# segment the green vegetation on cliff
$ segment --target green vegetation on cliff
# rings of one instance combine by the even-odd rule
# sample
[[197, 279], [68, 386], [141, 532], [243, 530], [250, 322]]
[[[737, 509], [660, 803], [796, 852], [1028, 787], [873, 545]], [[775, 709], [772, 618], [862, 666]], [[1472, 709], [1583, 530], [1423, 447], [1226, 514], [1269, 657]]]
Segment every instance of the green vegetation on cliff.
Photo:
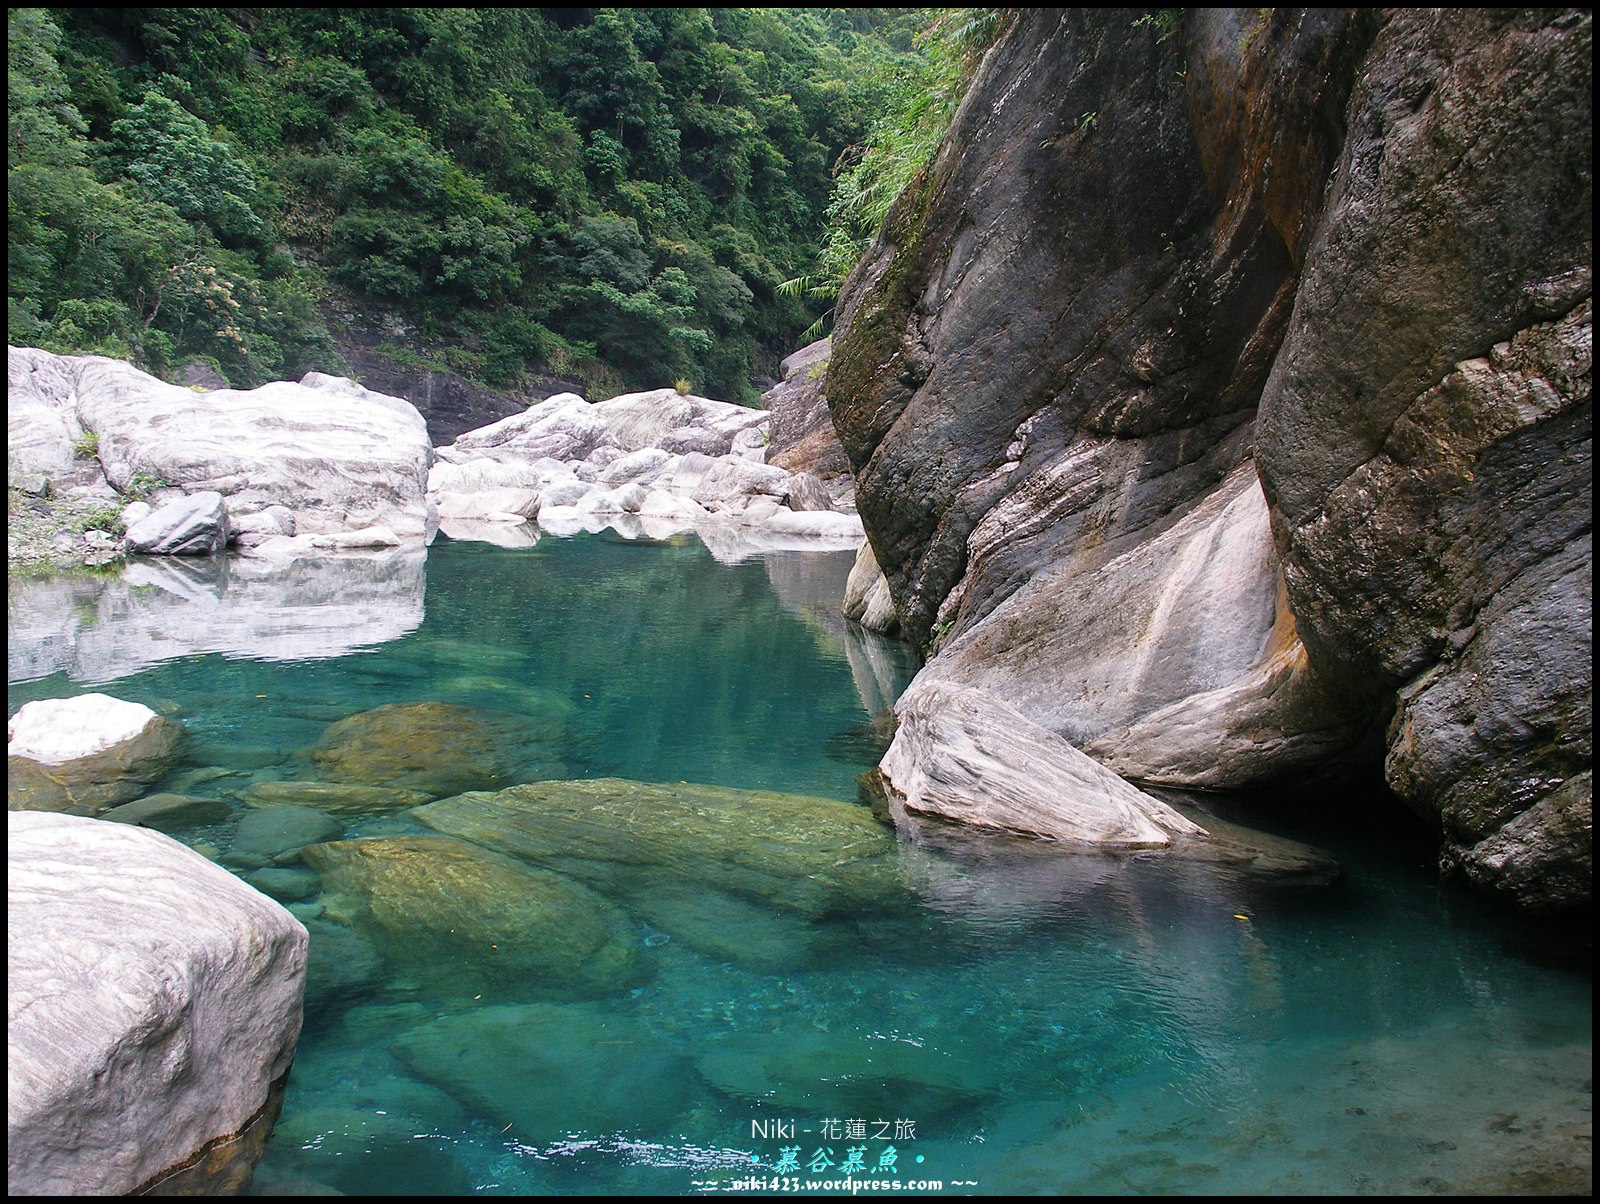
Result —
[[510, 387], [535, 369], [641, 386], [683, 379], [716, 396], [753, 401], [752, 377], [789, 349], [816, 313], [778, 287], [816, 261], [841, 154], [862, 144], [883, 112], [903, 108], [912, 66], [929, 57], [912, 44], [918, 10], [738, 9], [125, 9], [11, 9], [8, 15], [9, 340], [65, 353], [97, 352], [129, 358], [158, 373], [207, 357], [236, 385], [340, 366], [328, 324], [349, 315], [396, 332], [397, 353], [426, 355], [489, 385]]

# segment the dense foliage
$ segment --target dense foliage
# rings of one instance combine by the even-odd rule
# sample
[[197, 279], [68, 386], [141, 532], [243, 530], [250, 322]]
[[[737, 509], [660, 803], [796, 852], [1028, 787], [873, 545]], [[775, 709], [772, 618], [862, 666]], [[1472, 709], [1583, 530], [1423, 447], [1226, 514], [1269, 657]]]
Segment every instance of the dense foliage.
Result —
[[859, 149], [884, 113], [905, 108], [930, 57], [912, 39], [925, 20], [914, 10], [736, 9], [122, 9], [10, 9], [8, 19], [9, 341], [65, 352], [97, 351], [129, 358], [159, 373], [207, 357], [236, 385], [340, 366], [330, 323], [388, 331], [394, 356], [424, 357], [491, 385], [512, 386], [537, 369], [604, 383], [652, 386], [682, 378], [711, 395], [753, 401], [751, 378], [790, 349], [816, 312], [783, 284], [816, 264], [840, 158], [859, 176]]
[[[919, 55], [902, 59], [880, 73], [884, 84], [883, 104], [863, 142], [847, 149], [836, 167], [836, 182], [828, 209], [824, 243], [811, 273], [785, 281], [779, 288], [786, 294], [816, 301], [831, 301], [870, 245], [895, 199], [935, 156], [983, 53], [1009, 25], [1018, 10], [1002, 8], [940, 9], [914, 39]], [[814, 337], [825, 327], [832, 311], [819, 318], [803, 337]]]

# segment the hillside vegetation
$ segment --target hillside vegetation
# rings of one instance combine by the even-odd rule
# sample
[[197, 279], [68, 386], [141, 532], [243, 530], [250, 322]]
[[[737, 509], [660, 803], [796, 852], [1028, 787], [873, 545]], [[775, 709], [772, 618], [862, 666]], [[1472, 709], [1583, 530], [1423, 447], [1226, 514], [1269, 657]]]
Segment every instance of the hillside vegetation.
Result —
[[[832, 214], [831, 274], [837, 279], [895, 191], [931, 148], [928, 109], [943, 123], [964, 79], [950, 46], [971, 44], [973, 23], [909, 9], [324, 9], [11, 9], [8, 16], [9, 341], [65, 353], [109, 353], [164, 375], [200, 357], [238, 386], [341, 366], [337, 345], [343, 323], [384, 331], [385, 351], [509, 389], [537, 370], [606, 385], [652, 386], [687, 378], [702, 393], [753, 402], [752, 378], [771, 369], [827, 304], [790, 283], [816, 272]], [[897, 129], [919, 131], [912, 155]]]

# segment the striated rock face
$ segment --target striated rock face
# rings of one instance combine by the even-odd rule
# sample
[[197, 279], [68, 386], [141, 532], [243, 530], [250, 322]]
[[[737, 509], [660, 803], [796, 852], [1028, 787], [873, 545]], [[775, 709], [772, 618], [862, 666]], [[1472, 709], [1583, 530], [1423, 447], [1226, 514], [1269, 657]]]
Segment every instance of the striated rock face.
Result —
[[1049, 836], [1062, 841], [1119, 849], [1166, 848], [1185, 838], [1203, 838], [1204, 831], [1158, 800], [1143, 793], [984, 690], [922, 681], [905, 694], [896, 709], [901, 725], [881, 766], [884, 783], [909, 809], [947, 816], [985, 827]]
[[936, 652], [901, 708], [940, 731], [932, 684], [978, 688], [1127, 778], [1182, 787], [1236, 787], [1336, 768], [1377, 773], [1445, 831], [1444, 863], [1531, 909], [1557, 911], [1589, 900], [1591, 161], [1589, 15], [1575, 9], [1498, 13], [1185, 9], [1174, 32], [1107, 10], [1022, 10], [984, 60], [937, 158], [894, 204], [877, 243], [844, 287], [827, 379], [828, 406], [857, 481], [857, 503], [895, 615], [907, 637]]
[[[307, 932], [286, 910], [170, 838], [135, 827], [57, 815], [8, 815], [8, 1191], [26, 1195], [109, 1195], [134, 1193], [203, 1154], [209, 1177], [189, 1187], [202, 1194], [237, 1191], [248, 1179], [278, 1099], [272, 1089], [287, 1073], [300, 1032]], [[255, 1124], [254, 1141], [224, 1142]]]
[[1307, 262], [1288, 335], [1262, 400], [1259, 459], [1286, 568], [1288, 596], [1314, 664], [1356, 694], [1398, 699], [1385, 768], [1391, 786], [1444, 831], [1444, 865], [1533, 909], [1552, 910], [1587, 900], [1591, 883], [1592, 237], [1591, 19], [1587, 13], [1533, 9], [1525, 12], [1403, 12], [1387, 22], [1360, 69], [1346, 145]]
[[[126, 495], [160, 482], [192, 495], [211, 490], [225, 496], [229, 513], [240, 518], [281, 505], [301, 537], [380, 529], [393, 541], [423, 539], [430, 517], [424, 494], [432, 452], [425, 423], [409, 402], [369, 391], [349, 380], [311, 372], [300, 383], [274, 382], [254, 390], [201, 392], [162, 382], [122, 362], [99, 357], [59, 357], [34, 349], [9, 348], [8, 447], [22, 472], [60, 473], [65, 462], [80, 476], [90, 464], [100, 485]], [[95, 437], [97, 459], [73, 460], [72, 442], [88, 432]]]
[[843, 498], [845, 490], [853, 490], [849, 464], [830, 417], [826, 393], [827, 369], [832, 350], [832, 340], [824, 338], [802, 348], [781, 361], [782, 381], [764, 394], [761, 402], [771, 415], [767, 462], [793, 472], [809, 472], [823, 481], [833, 497]]

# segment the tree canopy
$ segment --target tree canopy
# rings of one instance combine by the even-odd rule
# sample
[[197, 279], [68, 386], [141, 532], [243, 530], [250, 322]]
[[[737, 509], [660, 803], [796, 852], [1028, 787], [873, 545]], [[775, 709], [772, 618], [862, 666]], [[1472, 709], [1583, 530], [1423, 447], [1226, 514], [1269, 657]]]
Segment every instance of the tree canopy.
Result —
[[816, 305], [782, 284], [811, 270], [824, 243], [838, 164], [850, 165], [931, 60], [915, 36], [932, 18], [913, 9], [364, 9], [66, 8], [8, 10], [9, 340], [59, 351], [117, 354], [161, 373], [195, 357], [208, 358], [235, 385], [341, 367], [331, 328], [353, 316], [394, 333], [395, 354], [420, 355], [493, 386], [513, 387], [535, 371], [636, 387], [689, 379], [699, 391], [743, 402], [817, 315]]

